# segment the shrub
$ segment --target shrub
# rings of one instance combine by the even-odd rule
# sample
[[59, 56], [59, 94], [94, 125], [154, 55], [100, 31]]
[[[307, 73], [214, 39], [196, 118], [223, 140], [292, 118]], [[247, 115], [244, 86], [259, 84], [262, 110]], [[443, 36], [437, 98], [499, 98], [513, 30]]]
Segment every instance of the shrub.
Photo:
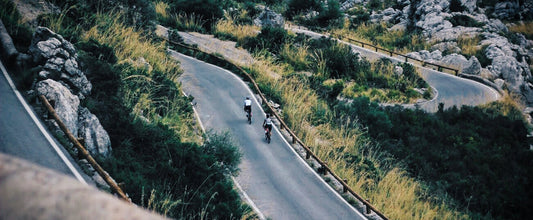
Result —
[[322, 7], [322, 4], [320, 0], [290, 0], [287, 4], [287, 10], [285, 11], [285, 15], [288, 19], [292, 19], [293, 17], [294, 16], [302, 12], [304, 12], [309, 10], [320, 11]]
[[212, 26], [214, 25], [217, 20], [223, 18], [224, 14], [222, 9], [222, 5], [220, 1], [212, 0], [172, 0], [171, 5], [172, 11], [177, 12], [182, 12], [190, 16], [197, 16], [205, 21], [202, 26], [205, 30], [210, 31]]
[[261, 32], [255, 37], [245, 37], [242, 44], [240, 46], [251, 51], [259, 51], [265, 49], [274, 54], [279, 54], [283, 46], [287, 43], [293, 39], [284, 28], [272, 27], [268, 26], [262, 28]]
[[319, 26], [324, 27], [331, 25], [333, 22], [342, 17], [342, 13], [340, 10], [340, 5], [338, 1], [334, 0], [330, 0], [326, 2], [328, 5], [321, 10], [317, 18], [317, 22]]
[[485, 25], [482, 23], [477, 21], [469, 16], [465, 15], [454, 15], [454, 16], [450, 18], [447, 18], [452, 24], [454, 26], [475, 27], [482, 27]]

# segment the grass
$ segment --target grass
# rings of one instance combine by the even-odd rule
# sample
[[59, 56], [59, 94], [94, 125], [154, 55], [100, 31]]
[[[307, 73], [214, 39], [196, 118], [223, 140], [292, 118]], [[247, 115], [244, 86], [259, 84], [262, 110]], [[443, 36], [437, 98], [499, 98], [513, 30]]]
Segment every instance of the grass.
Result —
[[260, 30], [257, 26], [249, 25], [234, 25], [235, 19], [230, 16], [226, 14], [225, 18], [218, 21], [215, 25], [214, 31], [214, 35], [220, 38], [225, 39], [230, 39], [238, 42], [242, 42], [245, 38], [250, 37], [254, 37], [258, 34]]
[[[422, 185], [395, 166], [391, 159], [382, 154], [379, 150], [366, 136], [363, 128], [353, 130], [348, 124], [357, 122], [345, 122], [345, 125], [337, 126], [331, 125], [330, 121], [336, 121], [339, 116], [334, 115], [329, 109], [326, 102], [320, 99], [316, 93], [298, 80], [287, 78], [273, 78], [266, 72], [281, 69], [274, 63], [258, 58], [259, 62], [252, 65], [251, 70], [255, 72], [257, 82], [268, 86], [280, 93], [283, 110], [283, 116], [288, 124], [305, 143], [312, 147], [313, 151], [321, 158], [323, 158], [338, 175], [348, 180], [348, 184], [357, 192], [366, 198], [389, 218], [394, 219], [467, 219], [466, 215], [451, 208], [447, 203], [428, 200], [427, 195], [423, 195], [424, 189]], [[346, 155], [353, 155], [357, 160], [351, 163], [346, 163]], [[321, 118], [325, 123], [314, 123], [313, 121]], [[280, 76], [288, 73], [278, 72]]]
[[458, 45], [461, 49], [461, 53], [467, 57], [474, 56], [482, 49], [478, 46], [482, 38], [478, 35], [476, 35], [471, 37], [469, 36], [460, 36], [457, 40]]
[[[246, 68], [253, 76], [267, 96], [274, 99], [282, 105], [283, 111], [282, 117], [300, 138], [321, 158], [341, 177], [348, 180], [348, 184], [387, 216], [392, 219], [469, 219], [468, 215], [454, 209], [447, 199], [434, 199], [434, 195], [426, 191], [424, 186], [415, 179], [409, 176], [396, 164], [395, 160], [382, 153], [365, 133], [365, 129], [357, 121], [341, 120], [346, 116], [336, 115], [331, 111], [326, 101], [321, 98], [310, 86], [294, 75], [293, 68], [288, 68], [287, 64], [278, 62], [277, 59], [259, 52], [255, 54], [256, 62]], [[316, 52], [312, 56], [313, 62], [318, 63], [316, 74], [320, 74], [320, 65], [324, 74], [326, 70], [323, 54]], [[294, 57], [298, 52], [290, 45], [283, 45], [281, 55]], [[330, 80], [323, 83], [332, 86], [339, 80]], [[303, 59], [297, 59], [300, 63]]]
[[521, 22], [515, 25], [509, 26], [509, 30], [516, 33], [520, 33], [524, 35], [527, 38], [531, 40], [533, 40], [533, 21], [530, 21], [526, 22]]
[[[120, 20], [121, 16], [119, 13], [114, 16], [102, 14], [95, 14], [96, 24], [82, 35], [82, 40], [88, 41], [92, 39], [102, 44], [107, 45], [115, 49], [115, 55], [118, 59], [118, 63], [126, 70], [122, 78], [133, 88], [124, 90], [126, 105], [134, 110], [132, 113], [137, 117], [148, 119], [150, 121], [158, 121], [176, 129], [178, 134], [186, 139], [184, 141], [198, 142], [197, 135], [194, 134], [193, 119], [187, 119], [180, 117], [179, 106], [181, 103], [176, 100], [153, 100], [154, 94], [159, 92], [160, 85], [153, 82], [154, 72], [164, 73], [165, 77], [175, 83], [178, 83], [177, 79], [182, 72], [178, 63], [166, 55], [165, 50], [166, 48], [163, 42], [155, 42], [148, 39], [141, 33], [130, 27], [125, 26]], [[146, 68], [146, 65], [140, 65], [136, 63], [140, 58], [145, 59], [150, 68]], [[155, 109], [151, 107], [155, 105], [165, 109], [165, 114], [161, 114]], [[135, 89], [136, 85], [142, 87]]]
[[349, 38], [361, 41], [362, 42], [376, 46], [394, 51], [398, 53], [404, 54], [409, 52], [422, 50], [430, 48], [430, 45], [425, 40], [421, 34], [408, 32], [402, 30], [392, 31], [388, 31], [386, 23], [372, 24], [362, 23], [358, 25], [350, 27], [352, 25], [345, 24], [343, 28], [340, 28], [329, 30], [330, 33], [342, 36], [342, 38]]

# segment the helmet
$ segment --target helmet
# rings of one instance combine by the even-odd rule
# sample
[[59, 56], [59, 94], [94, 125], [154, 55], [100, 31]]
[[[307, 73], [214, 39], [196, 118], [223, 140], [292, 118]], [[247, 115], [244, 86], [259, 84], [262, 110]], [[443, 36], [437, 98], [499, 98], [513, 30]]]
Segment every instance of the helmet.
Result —
[[248, 97], [246, 97], [246, 99], [251, 99]]

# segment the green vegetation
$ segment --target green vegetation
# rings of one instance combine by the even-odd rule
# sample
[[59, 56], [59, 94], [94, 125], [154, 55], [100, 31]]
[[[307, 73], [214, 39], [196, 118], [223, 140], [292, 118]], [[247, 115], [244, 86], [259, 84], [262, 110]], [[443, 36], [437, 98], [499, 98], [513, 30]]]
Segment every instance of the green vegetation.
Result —
[[[397, 75], [393, 71], [396, 65], [386, 58], [372, 64], [352, 51], [350, 47], [327, 38], [311, 39], [302, 35], [295, 36], [280, 28], [267, 27], [262, 29], [260, 34], [254, 37], [246, 37], [238, 44], [254, 53], [261, 53], [261, 51], [268, 51], [270, 55], [277, 58], [278, 62], [282, 62], [287, 64], [297, 71], [312, 71], [312, 75], [306, 79], [322, 98], [336, 99], [339, 94], [350, 98], [365, 95], [371, 96], [373, 100], [378, 100], [384, 102], [410, 102], [423, 96], [413, 88], [426, 88], [430, 87], [418, 75], [413, 67], [408, 64], [401, 64], [404, 73]], [[337, 80], [332, 84], [330, 79]], [[430, 96], [429, 92], [425, 97]]]
[[[180, 219], [233, 219], [248, 216], [251, 211], [247, 205], [243, 204], [234, 188], [230, 176], [237, 174], [240, 153], [227, 133], [216, 134], [210, 133], [204, 136], [198, 132], [190, 103], [192, 99], [181, 94], [177, 78], [181, 74], [180, 65], [165, 54], [165, 44], [149, 38], [152, 28], [146, 25], [156, 17], [146, 11], [156, 11], [150, 1], [117, 1], [112, 3], [117, 8], [104, 6], [101, 1], [55, 1], [66, 9], [59, 15], [45, 15], [40, 18], [41, 25], [51, 27], [56, 32], [71, 40], [77, 49], [81, 66], [93, 85], [92, 94], [82, 100], [82, 104], [91, 110], [98, 117], [109, 134], [113, 145], [113, 154], [109, 159], [97, 158], [104, 168], [119, 182], [124, 183], [124, 189], [135, 203], [170, 217]], [[2, 10], [2, 20], [6, 21], [10, 34], [26, 28], [18, 22], [19, 18], [15, 10], [6, 13]], [[21, 37], [16, 43], [21, 47], [27, 47], [30, 40]], [[11, 4], [2, 0], [1, 5], [13, 9]]]
[[[517, 108], [504, 102], [498, 102], [482, 107], [467, 107], [442, 110], [433, 115], [419, 110], [404, 109], [398, 106], [384, 108], [371, 101], [372, 93], [380, 93], [374, 85], [391, 85], [382, 80], [372, 81], [372, 77], [357, 78], [350, 66], [353, 61], [340, 58], [348, 55], [339, 46], [322, 39], [314, 42], [303, 37], [280, 31], [276, 33], [289, 37], [281, 45], [273, 46], [282, 50], [271, 50], [260, 44], [254, 45], [258, 61], [249, 70], [263, 90], [283, 106], [283, 118], [302, 140], [311, 146], [317, 155], [327, 161], [335, 172], [348, 180], [348, 184], [359, 192], [387, 216], [393, 219], [520, 219], [530, 214], [525, 207], [530, 205], [531, 190], [526, 187], [531, 184], [531, 154], [524, 140], [527, 129]], [[371, 71], [385, 76], [392, 70], [385, 59], [368, 66]], [[357, 91], [362, 95], [349, 97], [348, 102], [339, 101], [335, 97], [349, 94], [349, 90]], [[412, 79], [405, 81], [414, 86], [423, 81]], [[486, 48], [480, 48], [470, 51], [475, 55]], [[517, 185], [516, 189], [510, 189], [506, 184]], [[402, 66], [405, 72], [411, 72], [408, 67]], [[293, 72], [294, 70], [307, 71], [312, 73]], [[336, 52], [327, 54], [327, 49]], [[276, 78], [271, 72], [278, 73]], [[338, 59], [335, 54], [341, 55]]]
[[454, 26], [473, 27], [482, 27], [485, 25], [482, 23], [477, 21], [469, 16], [465, 15], [454, 15], [453, 17], [447, 18], [452, 24]]
[[365, 98], [358, 98], [350, 105], [339, 103], [334, 108], [338, 114], [351, 120], [357, 119], [368, 128], [368, 134], [381, 145], [383, 149], [403, 162], [411, 174], [430, 184], [431, 190], [446, 193], [463, 207], [467, 207], [472, 211], [480, 214], [475, 218], [522, 219], [532, 214], [528, 207], [532, 206], [531, 192], [528, 188], [533, 182], [532, 175], [533, 169], [530, 165], [533, 157], [526, 140], [527, 128], [518, 109], [511, 107], [512, 111], [505, 117], [500, 109], [504, 109], [505, 103], [495, 103], [485, 107], [472, 107], [464, 106], [460, 109], [454, 107], [446, 110], [440, 109], [435, 115], [419, 110], [404, 109], [398, 106], [383, 108]]

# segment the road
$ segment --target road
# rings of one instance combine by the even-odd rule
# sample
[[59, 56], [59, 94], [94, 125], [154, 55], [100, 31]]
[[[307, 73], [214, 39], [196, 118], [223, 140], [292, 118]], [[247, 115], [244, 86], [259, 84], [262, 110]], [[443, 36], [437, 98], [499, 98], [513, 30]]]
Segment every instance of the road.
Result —
[[[492, 88], [481, 83], [444, 73], [428, 68], [427, 68], [415, 63], [411, 63], [419, 70], [422, 77], [430, 86], [434, 88], [436, 95], [433, 99], [425, 102], [419, 103], [420, 108], [430, 112], [437, 112], [439, 103], [444, 103], [444, 108], [455, 106], [469, 105], [474, 106], [498, 100], [500, 96], [498, 92]], [[397, 57], [391, 57], [381, 53], [349, 43], [343, 41], [339, 41], [350, 46], [355, 52], [360, 53], [361, 56], [371, 61], [383, 58], [387, 58], [396, 63], [403, 63], [404, 61]], [[315, 38], [319, 38], [325, 35], [310, 31], [296, 28], [290, 28], [290, 30], [296, 33], [301, 33]]]
[[[276, 220], [289, 219], [365, 219], [362, 215], [349, 205], [320, 178], [296, 153], [282, 137], [277, 129], [273, 131], [271, 144], [266, 143], [261, 125], [264, 118], [264, 114], [252, 93], [245, 83], [233, 74], [223, 69], [171, 51], [171, 55], [179, 60], [185, 73], [179, 78], [184, 92], [193, 96], [196, 103], [196, 109], [202, 123], [207, 130], [222, 131], [229, 131], [236, 141], [243, 155], [239, 175], [236, 179], [238, 183], [263, 215]], [[247, 124], [245, 114], [242, 108], [243, 102], [246, 96], [251, 97], [254, 102], [252, 107], [253, 121], [251, 125]]]
[[39, 165], [74, 177], [83, 183], [92, 182], [88, 176], [84, 175], [80, 168], [64, 148], [51, 136], [49, 131], [43, 126], [32, 110], [24, 100], [18, 91], [14, 90], [3, 64], [0, 61], [0, 68], [2, 72], [0, 75], [0, 152], [9, 155], [24, 159], [31, 162]]

